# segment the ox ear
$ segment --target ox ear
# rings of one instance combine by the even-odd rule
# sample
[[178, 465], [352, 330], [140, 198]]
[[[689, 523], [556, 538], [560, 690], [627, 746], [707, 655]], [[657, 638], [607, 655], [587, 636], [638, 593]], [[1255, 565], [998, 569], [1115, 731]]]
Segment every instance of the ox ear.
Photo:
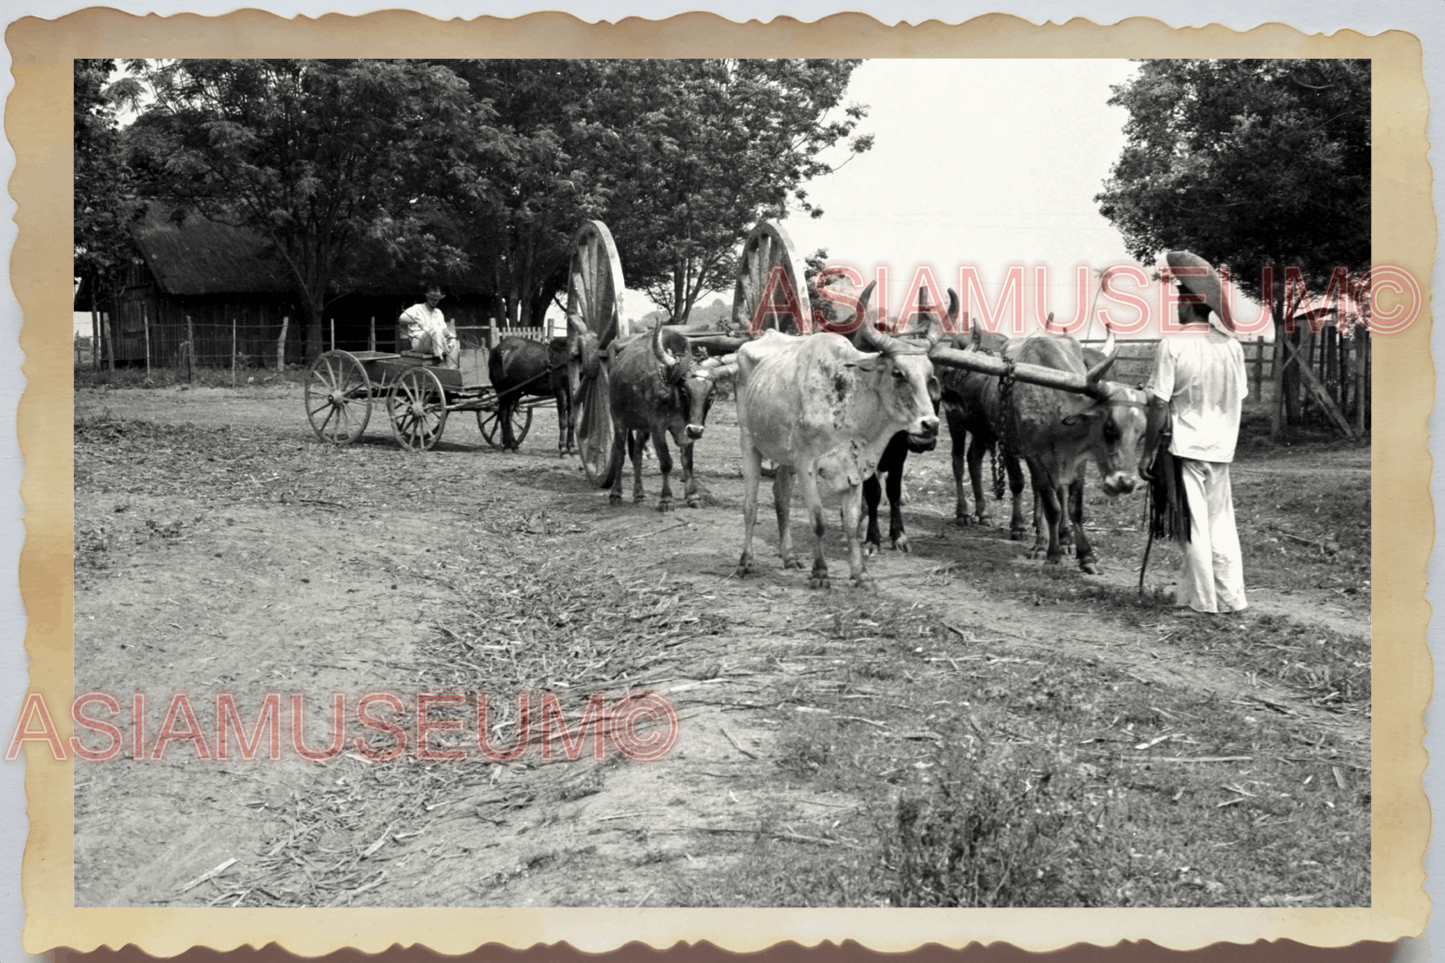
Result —
[[869, 373], [873, 372], [878, 369], [882, 361], [883, 356], [879, 355], [864, 355], [857, 360], [852, 362], [845, 362], [845, 367], [855, 368], [862, 372]]

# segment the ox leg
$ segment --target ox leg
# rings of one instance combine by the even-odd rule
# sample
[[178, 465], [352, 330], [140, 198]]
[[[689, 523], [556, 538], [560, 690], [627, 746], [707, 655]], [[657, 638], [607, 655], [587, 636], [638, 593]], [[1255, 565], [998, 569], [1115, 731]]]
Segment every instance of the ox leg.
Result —
[[[840, 508], [841, 520], [848, 542], [850, 574], [855, 585], [861, 589], [875, 589], [876, 584], [866, 569], [862, 550], [856, 535], [860, 519], [861, 505], [856, 486], [853, 489], [844, 493], [842, 504]], [[815, 578], [818, 566], [823, 566], [823, 583], [827, 587], [826, 566], [822, 558], [823, 535], [821, 521], [821, 503], [819, 503], [818, 515], [819, 521], [815, 523], [815, 529], [818, 533], [818, 557], [815, 564]], [[815, 498], [817, 493], [815, 482], [813, 492]]]
[[1034, 482], [1032, 489], [1033, 495], [1033, 509], [1032, 513], [1035, 538], [1033, 546], [1029, 549], [1029, 558], [1035, 558], [1045, 557], [1047, 553], [1049, 531], [1045, 518], [1045, 512], [1038, 482]]
[[1074, 537], [1075, 553], [1080, 568], [1087, 574], [1098, 574], [1100, 570], [1096, 555], [1085, 533], [1083, 515], [1083, 506], [1085, 487], [1085, 481], [1082, 469], [1077, 477], [1071, 482], [1068, 490], [1067, 515], [1071, 517]]
[[1045, 560], [1046, 565], [1061, 565], [1062, 552], [1058, 540], [1058, 529], [1060, 517], [1063, 510], [1058, 497], [1058, 488], [1049, 477], [1039, 473], [1034, 476], [1034, 488], [1036, 499], [1036, 507], [1042, 505], [1042, 521], [1048, 533]]
[[1057, 494], [1061, 507], [1058, 536], [1061, 552], [1066, 556], [1072, 553], [1074, 548], [1074, 527], [1071, 520], [1070, 486], [1060, 486], [1057, 490]]
[[[621, 504], [622, 496], [622, 481], [624, 460], [632, 447], [631, 433], [619, 427], [615, 427], [611, 460], [609, 469], [612, 480], [612, 485], [609, 496], [609, 503], [613, 505]], [[632, 461], [636, 464], [635, 454]]]
[[[659, 468], [662, 474], [662, 485], [658, 511], [663, 512], [670, 511], [674, 505], [670, 483], [670, 475], [672, 468], [672, 460], [665, 433], [658, 429], [654, 429], [651, 434], [655, 451], [658, 457]], [[640, 474], [639, 469], [639, 485], [637, 497], [641, 501]]]
[[735, 574], [739, 578], [744, 577], [753, 570], [753, 558], [751, 547], [757, 515], [757, 503], [759, 483], [761, 478], [761, 456], [751, 444], [750, 438], [744, 428], [741, 435], [742, 445], [742, 468], [744, 483], [744, 547]]
[[694, 444], [693, 440], [686, 437], [685, 433], [677, 441], [682, 470], [682, 478], [684, 487], [686, 504], [689, 508], [701, 508], [701, 495], [693, 466]]
[[984, 489], [984, 481], [983, 458], [991, 446], [987, 439], [973, 433], [970, 439], [967, 451], [967, 464], [975, 507], [974, 520], [981, 525], [989, 524], [987, 502]]
[[639, 431], [637, 432], [628, 432], [629, 450], [634, 471], [633, 502], [639, 503], [645, 500], [642, 478], [643, 449], [648, 436], [646, 432]]
[[964, 483], [966, 456], [966, 444], [960, 444], [955, 436], [951, 452], [951, 463], [955, 484], [956, 496], [955, 519], [957, 525], [968, 525], [973, 519], [969, 512]]
[[[881, 550], [881, 534], [878, 526], [877, 515], [882, 496], [882, 487], [877, 472], [865, 479], [862, 485], [862, 493], [863, 505], [866, 509], [867, 521], [866, 533], [863, 543], [863, 550], [866, 554], [871, 555]], [[857, 529], [855, 525], [855, 537]]]
[[1016, 541], [1024, 540], [1026, 529], [1023, 511], [1024, 480], [1021, 462], [1018, 458], [1001, 454], [1000, 457], [1005, 457], [1005, 464], [1012, 500], [1010, 528], [1010, 539]]
[[[804, 471], [800, 479], [804, 503], [807, 508], [816, 543], [814, 565], [809, 581], [809, 588], [830, 588], [830, 582], [824, 551], [825, 522], [823, 508], [817, 486], [816, 470], [810, 466], [809, 470]], [[861, 511], [861, 493], [855, 485], [850, 491], [845, 492], [843, 509], [844, 531], [849, 545], [850, 563], [856, 565], [856, 570], [861, 570], [862, 556], [857, 534]], [[782, 474], [783, 466], [779, 466], [778, 473]]]
[[779, 552], [785, 569], [802, 567], [797, 557], [791, 537], [790, 522], [790, 513], [791, 501], [796, 475], [796, 470], [792, 466], [778, 465], [774, 467], [773, 486], [775, 506], [779, 535]]
[[900, 457], [900, 463], [889, 473], [886, 485], [886, 490], [890, 504], [890, 540], [892, 549], [906, 553], [911, 551], [906, 535], [901, 512], [903, 499], [902, 492], [903, 468], [901, 460], [906, 457], [906, 448]]

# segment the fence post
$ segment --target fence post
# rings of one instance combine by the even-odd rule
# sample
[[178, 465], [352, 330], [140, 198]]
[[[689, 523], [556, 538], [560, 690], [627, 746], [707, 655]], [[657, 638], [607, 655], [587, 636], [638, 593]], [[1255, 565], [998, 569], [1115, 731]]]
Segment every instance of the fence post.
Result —
[[369, 327], [368, 350], [372, 352], [376, 352], [375, 316], [370, 316]]
[[1257, 400], [1262, 398], [1262, 389], [1263, 369], [1265, 342], [1263, 336], [1259, 335], [1256, 339], [1256, 354], [1254, 368], [1254, 396]]
[[330, 342], [331, 350], [336, 350], [335, 325], [335, 321], [334, 316], [330, 318]]
[[283, 319], [277, 345], [277, 372], [284, 372], [285, 364], [285, 350], [287, 331], [289, 324], [289, 315], [283, 315]]
[[232, 387], [234, 388], [236, 384], [237, 339], [237, 322], [233, 316], [232, 328], [231, 361], [231, 375]]
[[194, 352], [193, 325], [191, 316], [186, 314], [187, 336], [186, 349], [188, 383], [193, 383], [193, 360]]

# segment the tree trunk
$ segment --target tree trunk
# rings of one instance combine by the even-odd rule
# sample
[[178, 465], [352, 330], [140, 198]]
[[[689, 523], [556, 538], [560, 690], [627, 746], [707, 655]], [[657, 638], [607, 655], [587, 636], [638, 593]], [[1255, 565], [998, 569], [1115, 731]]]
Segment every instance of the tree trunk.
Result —
[[304, 360], [308, 364], [316, 359], [324, 350], [324, 337], [323, 326], [324, 300], [308, 291], [302, 302], [302, 307], [305, 314], [305, 331]]
[[686, 292], [687, 288], [686, 267], [686, 258], [680, 258], [674, 263], [673, 274], [673, 291], [671, 319], [671, 323], [679, 324], [686, 320]]

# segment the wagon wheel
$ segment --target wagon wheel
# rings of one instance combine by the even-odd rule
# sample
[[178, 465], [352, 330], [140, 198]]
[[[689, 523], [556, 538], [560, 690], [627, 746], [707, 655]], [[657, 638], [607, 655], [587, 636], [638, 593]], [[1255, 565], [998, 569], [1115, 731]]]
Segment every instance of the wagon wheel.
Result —
[[438, 376], [426, 367], [417, 366], [407, 370], [396, 380], [387, 399], [387, 408], [395, 436], [403, 447], [413, 450], [427, 450], [432, 448], [440, 438], [446, 422], [448, 412], [444, 390]]
[[353, 442], [363, 433], [369, 421], [373, 392], [370, 380], [364, 367], [358, 359], [348, 352], [334, 350], [322, 354], [310, 367], [305, 386], [305, 405], [309, 421], [318, 438], [330, 444], [343, 445]]
[[[630, 335], [630, 326], [622, 314], [622, 297], [625, 286], [620, 261], [609, 230], [601, 221], [586, 221], [572, 239], [567, 304], [568, 315], [579, 315], [587, 329], [589, 345], [586, 349], [587, 356], [605, 358], [605, 350], [613, 341]], [[583, 468], [591, 482], [600, 487], [609, 486], [613, 441], [613, 427], [610, 413], [609, 380], [605, 360], [583, 365], [579, 396], [573, 401], [573, 416], [576, 420], [576, 438]], [[569, 364], [580, 363], [574, 358]]]
[[[494, 399], [492, 406], [479, 408], [477, 414], [479, 428], [488, 444], [494, 448], [502, 448], [500, 406]], [[532, 411], [530, 406], [520, 405], [513, 410], [511, 418], [511, 426], [515, 442], [519, 447], [529, 431], [532, 420]]]
[[769, 326], [790, 334], [807, 334], [813, 330], [812, 308], [805, 281], [804, 264], [787, 233], [778, 225], [765, 221], [759, 223], [748, 236], [738, 262], [732, 314], [733, 327], [744, 332], [756, 333]]

